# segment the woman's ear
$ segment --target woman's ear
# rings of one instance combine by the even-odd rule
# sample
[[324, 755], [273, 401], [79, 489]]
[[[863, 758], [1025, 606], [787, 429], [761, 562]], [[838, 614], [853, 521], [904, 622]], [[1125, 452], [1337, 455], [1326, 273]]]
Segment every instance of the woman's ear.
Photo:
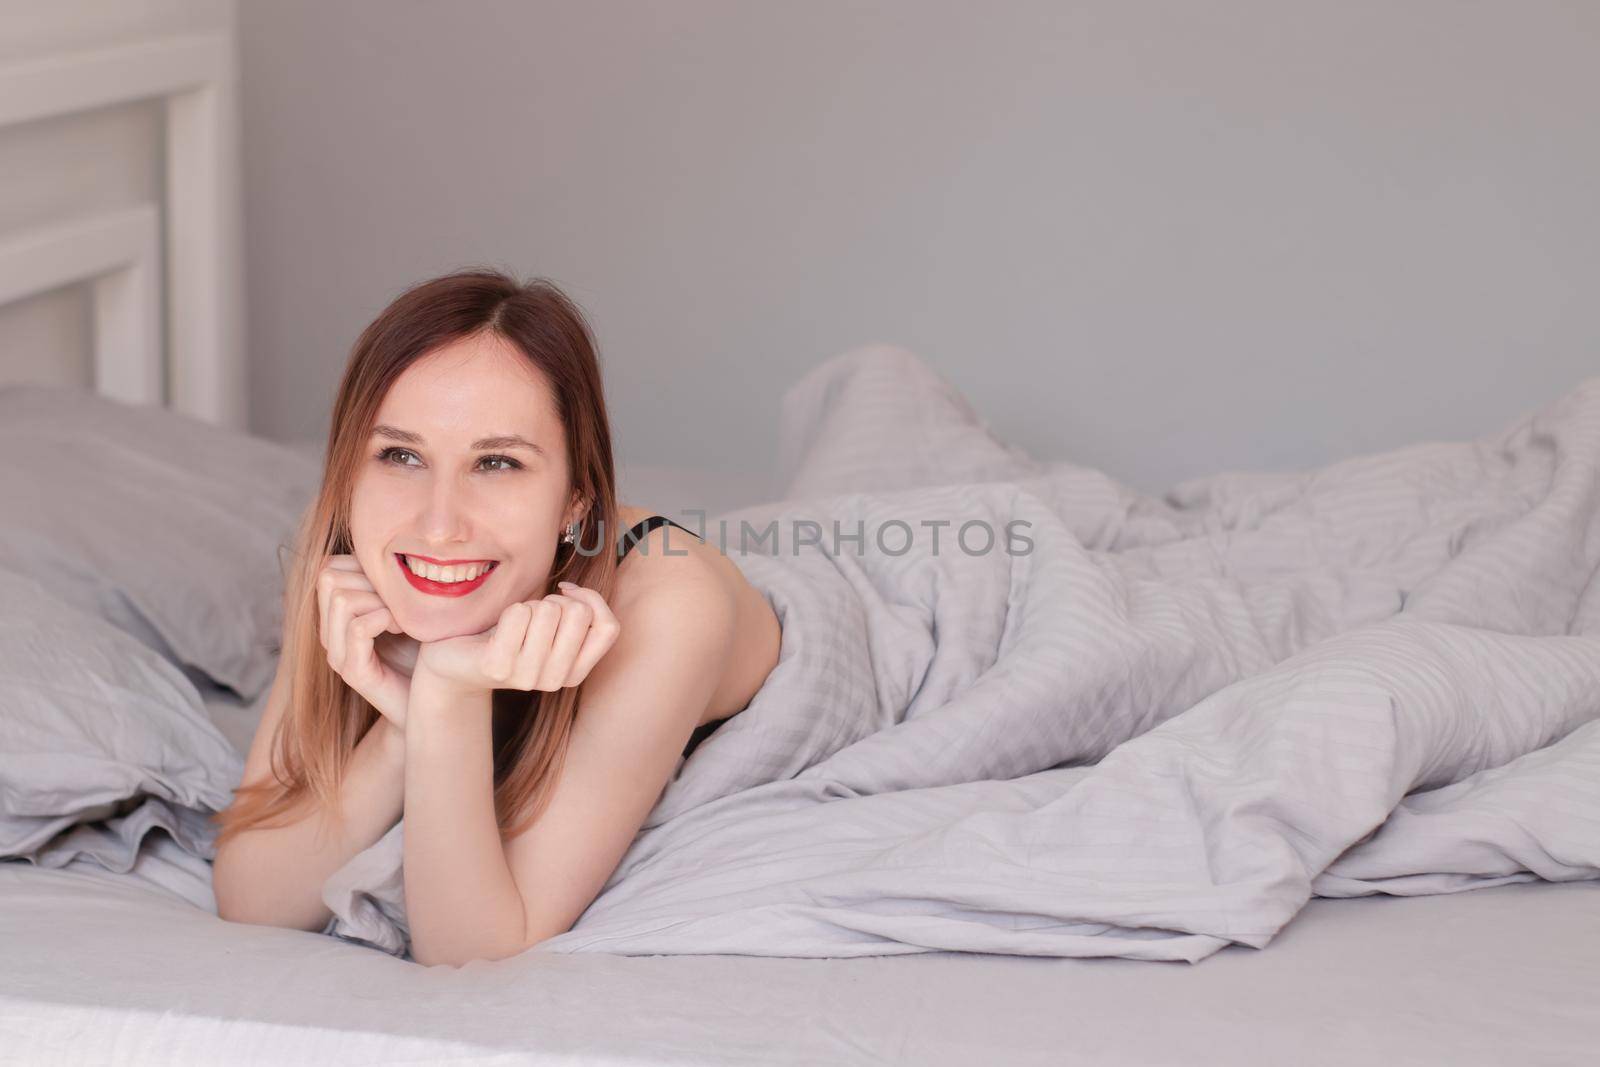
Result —
[[587, 503], [581, 495], [575, 493], [569, 506], [565, 520], [563, 524], [563, 530], [574, 524], [581, 524], [587, 513]]

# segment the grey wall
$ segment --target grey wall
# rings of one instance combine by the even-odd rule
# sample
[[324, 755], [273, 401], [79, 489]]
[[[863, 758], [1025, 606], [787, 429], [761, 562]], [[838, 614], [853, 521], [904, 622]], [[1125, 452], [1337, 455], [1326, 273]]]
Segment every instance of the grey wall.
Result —
[[739, 470], [770, 465], [780, 391], [815, 362], [861, 342], [890, 341], [915, 350], [963, 389], [1000, 435], [1042, 455], [1092, 464], [1149, 491], [1219, 468], [1292, 468], [1423, 439], [1476, 436], [1600, 372], [1600, 5], [1545, 0], [1093, 2], [621, 2], [246, 0], [241, 6], [253, 427], [275, 438], [320, 437], [347, 348], [363, 324], [406, 283], [465, 263], [488, 262], [555, 279], [587, 309], [599, 334], [622, 460]]

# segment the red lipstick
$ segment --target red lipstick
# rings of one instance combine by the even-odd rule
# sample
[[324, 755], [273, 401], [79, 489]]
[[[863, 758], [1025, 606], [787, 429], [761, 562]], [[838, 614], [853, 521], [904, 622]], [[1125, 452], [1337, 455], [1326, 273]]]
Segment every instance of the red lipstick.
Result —
[[418, 560], [441, 565], [460, 563], [490, 562], [489, 568], [476, 578], [470, 581], [449, 583], [437, 582], [417, 574], [407, 565], [405, 554], [395, 553], [395, 559], [404, 576], [413, 587], [427, 594], [444, 597], [459, 597], [469, 594], [481, 586], [497, 567], [497, 561], [469, 560], [439, 561], [420, 555], [413, 557]]

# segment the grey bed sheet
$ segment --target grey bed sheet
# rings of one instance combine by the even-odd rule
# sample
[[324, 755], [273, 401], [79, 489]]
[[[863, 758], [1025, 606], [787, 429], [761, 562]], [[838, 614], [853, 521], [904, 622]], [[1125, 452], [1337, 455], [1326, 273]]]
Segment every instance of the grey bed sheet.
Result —
[[1267, 950], [1230, 945], [1201, 964], [939, 953], [842, 959], [529, 953], [509, 960], [429, 969], [312, 933], [226, 923], [149, 880], [169, 851], [180, 866], [187, 857], [161, 835], [151, 835], [138, 871], [120, 876], [81, 859], [60, 870], [0, 862], [0, 1057], [19, 1063], [230, 1064], [447, 1062], [455, 1063], [1072, 1064], [1575, 1064], [1593, 1061], [1600, 1024], [1600, 886], [1597, 882], [1517, 884], [1436, 896], [1315, 899]]

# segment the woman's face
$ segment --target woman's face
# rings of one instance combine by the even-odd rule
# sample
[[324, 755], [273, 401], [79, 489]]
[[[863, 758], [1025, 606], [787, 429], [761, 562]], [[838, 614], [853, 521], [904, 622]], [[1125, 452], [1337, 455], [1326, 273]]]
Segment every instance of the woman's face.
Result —
[[[390, 388], [379, 409], [353, 489], [350, 524], [354, 556], [401, 628], [421, 643], [482, 632], [495, 624], [505, 606], [544, 594], [559, 536], [583, 515], [571, 494], [564, 434], [549, 385], [523, 355], [497, 334], [479, 334], [442, 346], [408, 367]], [[468, 562], [416, 577], [409, 559]], [[442, 585], [439, 580], [460, 579], [493, 562], [481, 580]]]

